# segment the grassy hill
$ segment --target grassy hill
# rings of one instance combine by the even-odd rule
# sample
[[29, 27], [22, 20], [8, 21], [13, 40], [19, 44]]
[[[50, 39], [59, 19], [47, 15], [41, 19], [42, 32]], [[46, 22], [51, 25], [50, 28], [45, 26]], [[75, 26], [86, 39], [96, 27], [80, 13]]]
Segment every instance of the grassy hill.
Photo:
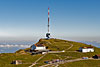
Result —
[[[9, 53], [2, 53], [4, 54], [0, 54], [0, 67], [27, 67], [32, 64], [35, 60], [39, 58], [41, 55], [35, 55], [33, 56], [29, 54], [23, 54]], [[24, 63], [26, 64], [15, 65], [10, 63], [14, 60], [22, 60], [23, 64]]]
[[[100, 54], [100, 48], [95, 47], [91, 45], [88, 45], [83, 43], [71, 41], [58, 39], [48, 39], [50, 40], [43, 39], [39, 39], [41, 40], [37, 43], [42, 44], [42, 43], [45, 44], [48, 48], [49, 49], [58, 51], [65, 50], [66, 52], [58, 54], [58, 55], [69, 56], [76, 57], [77, 58], [81, 57], [86, 56], [90, 57], [96, 54]], [[80, 47], [94, 47], [95, 51], [96, 52], [90, 53], [86, 53], [78, 52], [77, 49], [78, 51]], [[72, 47], [70, 46], [73, 45]], [[68, 49], [69, 47], [70, 49]], [[70, 47], [71, 47], [72, 48], [70, 48]]]
[[100, 67], [100, 60], [83, 60], [81, 61], [73, 62], [62, 64], [59, 65], [59, 67]]
[[[95, 50], [95, 52], [91, 53], [85, 53], [77, 52], [77, 50], [81, 47], [89, 47], [92, 45], [89, 45], [82, 43], [72, 41], [57, 39], [48, 39], [50, 40], [44, 39], [40, 39], [38, 43], [39, 44], [43, 44], [49, 49], [55, 51], [59, 51], [66, 50], [64, 51], [66, 52], [62, 53], [48, 54], [43, 58], [39, 61], [38, 60], [38, 64], [33, 67], [38, 67], [38, 66], [46, 64], [43, 62], [47, 60], [58, 59], [69, 59], [67, 60], [79, 58], [86, 56], [91, 57], [96, 54], [100, 54], [100, 48], [94, 47], [93, 45], [92, 48], [93, 46]], [[35, 60], [42, 56], [41, 54], [36, 55], [32, 55], [29, 53], [25, 51], [29, 51], [30, 49], [31, 48], [27, 48], [27, 49], [16, 51], [16, 53], [6, 53], [0, 54], [0, 67], [2, 66], [3, 67], [27, 67], [32, 64]], [[82, 67], [90, 67], [90, 65], [93, 65], [98, 67], [99, 63], [99, 59], [98, 61], [94, 60], [88, 60], [86, 61], [80, 61], [76, 62], [66, 63], [62, 65], [59, 66], [62, 67], [66, 67], [66, 66], [70, 67], [75, 67], [76, 64], [77, 66], [80, 62], [80, 65], [77, 67], [81, 67], [82, 63], [83, 64], [85, 65]], [[16, 65], [11, 64], [9, 64], [14, 60], [21, 60], [25, 63], [27, 64]], [[91, 62], [90, 64], [86, 64], [89, 62]], [[67, 65], [65, 66], [63, 65]]]
[[[47, 39], [42, 39], [37, 43], [40, 44], [45, 44], [48, 48], [49, 49], [57, 51], [55, 50], [59, 51], [64, 50], [66, 51], [63, 53], [53, 54], [49, 54], [44, 57], [46, 58], [43, 58], [40, 62], [39, 60], [40, 65], [44, 64], [44, 60], [50, 60], [58, 58], [61, 59], [69, 59], [67, 60], [72, 59], [73, 59], [85, 57], [91, 57], [96, 54], [100, 54], [100, 48], [95, 47], [91, 45], [88, 45], [83, 43], [71, 41], [58, 39], [53, 39], [45, 40]], [[96, 52], [90, 53], [86, 53], [78, 52], [77, 49], [78, 51], [80, 47], [92, 47], [90, 46], [94, 47], [95, 51]], [[94, 64], [95, 67], [97, 65], [95, 63], [99, 61], [96, 61]], [[65, 64], [62, 65], [59, 67], [65, 67], [63, 65]], [[74, 65], [70, 67], [75, 67], [75, 65]], [[52, 56], [56, 56], [54, 57], [52, 59]], [[89, 67], [88, 63], [87, 66], [88, 67]], [[66, 64], [67, 66], [68, 64], [69, 63]], [[73, 45], [72, 47], [70, 46]], [[77, 66], [80, 67], [82, 66]], [[68, 49], [69, 48], [71, 49]], [[84, 64], [84, 61], [83, 62]]]

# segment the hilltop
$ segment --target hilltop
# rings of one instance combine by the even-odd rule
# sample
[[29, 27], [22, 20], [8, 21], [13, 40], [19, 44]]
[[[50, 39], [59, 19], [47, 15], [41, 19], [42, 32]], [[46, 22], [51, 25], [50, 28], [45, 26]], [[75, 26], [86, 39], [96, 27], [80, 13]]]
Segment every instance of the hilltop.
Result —
[[[66, 52], [59, 53], [55, 53], [47, 54], [41, 59], [36, 63], [39, 63], [34, 66], [35, 67], [39, 67], [37, 66], [45, 65], [44, 61], [55, 59], [60, 59], [64, 60], [62, 59], [70, 60], [85, 57], [83, 56], [91, 58], [92, 56], [96, 54], [100, 54], [100, 48], [95, 47], [91, 45], [88, 45], [83, 43], [66, 40], [58, 39], [40, 39], [38, 43], [37, 41], [37, 44], [43, 44], [49, 49], [53, 51], [60, 51], [64, 50]], [[43, 56], [42, 54], [32, 55], [31, 54], [30, 52], [29, 54], [30, 48], [25, 48], [27, 49], [22, 49], [17, 51], [14, 53], [10, 53], [0, 54], [0, 66], [5, 67], [16, 67], [16, 65], [10, 64], [12, 62], [10, 61], [17, 60], [21, 60], [25, 63], [23, 64], [17, 65], [19, 67], [27, 67], [32, 64], [32, 63], [36, 61], [36, 59], [37, 59], [42, 56]], [[90, 65], [94, 66], [99, 65], [99, 60], [89, 60], [85, 61], [86, 60], [82, 61], [74, 62], [74, 65], [72, 61], [70, 64], [70, 62], [68, 63], [60, 64], [59, 67], [64, 67], [68, 66], [71, 67], [75, 67], [76, 64], [77, 66], [80, 62], [80, 66], [77, 67], [81, 67], [82, 63], [83, 65], [84, 63], [85, 67], [90, 67]], [[86, 53], [78, 52], [78, 51], [80, 47], [93, 47], [95, 50], [95, 52], [91, 53]], [[86, 64], [89, 62], [91, 62], [90, 64]], [[93, 65], [92, 63], [93, 61]], [[67, 66], [64, 66], [65, 65]]]
[[[82, 57], [85, 56], [91, 57], [92, 56], [95, 54], [100, 54], [100, 48], [98, 48], [94, 46], [85, 44], [80, 42], [76, 42], [67, 40], [57, 39], [48, 39], [50, 40], [44, 39], [40, 39], [38, 43], [39, 44], [45, 44], [43, 45], [47, 46], [48, 49], [56, 51], [60, 51], [65, 50], [65, 52], [58, 55], [63, 55], [72, 56], [76, 58]], [[78, 51], [80, 47], [93, 47], [95, 50], [95, 52], [91, 53], [86, 53], [78, 52]]]

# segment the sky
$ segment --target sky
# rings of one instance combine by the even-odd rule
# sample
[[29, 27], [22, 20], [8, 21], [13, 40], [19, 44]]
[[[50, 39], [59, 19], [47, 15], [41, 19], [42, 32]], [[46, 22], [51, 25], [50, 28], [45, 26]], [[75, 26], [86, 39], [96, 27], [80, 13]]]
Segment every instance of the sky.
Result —
[[35, 40], [41, 38], [45, 38], [45, 34], [47, 33], [48, 13], [48, 5], [50, 8], [50, 27], [51, 37], [54, 38], [59, 38], [73, 40], [94, 40], [99, 41], [100, 39], [100, 4], [100, 0], [0, 0], [0, 40]]

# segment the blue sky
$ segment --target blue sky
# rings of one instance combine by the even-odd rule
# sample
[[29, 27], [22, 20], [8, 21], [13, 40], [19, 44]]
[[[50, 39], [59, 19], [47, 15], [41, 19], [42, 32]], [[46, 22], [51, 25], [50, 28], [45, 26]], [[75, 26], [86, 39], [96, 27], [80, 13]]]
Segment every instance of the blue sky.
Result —
[[99, 40], [100, 34], [100, 0], [0, 0], [0, 36], [1, 40], [4, 39], [18, 39], [22, 40], [24, 39], [28, 40], [41, 38], [45, 37], [45, 33], [47, 32], [47, 28], [48, 14], [48, 5], [50, 8], [50, 27], [51, 37], [67, 39], [81, 40]]

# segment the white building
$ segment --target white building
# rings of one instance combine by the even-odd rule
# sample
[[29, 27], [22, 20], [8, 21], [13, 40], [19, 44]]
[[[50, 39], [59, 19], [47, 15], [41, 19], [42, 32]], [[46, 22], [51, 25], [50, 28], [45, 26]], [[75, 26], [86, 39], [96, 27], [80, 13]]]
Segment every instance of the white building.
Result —
[[94, 48], [92, 47], [80, 47], [79, 50], [84, 53], [89, 52], [94, 52]]
[[45, 46], [42, 44], [34, 44], [31, 46], [31, 50], [46, 50], [46, 46]]
[[14, 62], [13, 60], [11, 64], [17, 64], [15, 65], [22, 64], [22, 61], [20, 60], [14, 60]]

